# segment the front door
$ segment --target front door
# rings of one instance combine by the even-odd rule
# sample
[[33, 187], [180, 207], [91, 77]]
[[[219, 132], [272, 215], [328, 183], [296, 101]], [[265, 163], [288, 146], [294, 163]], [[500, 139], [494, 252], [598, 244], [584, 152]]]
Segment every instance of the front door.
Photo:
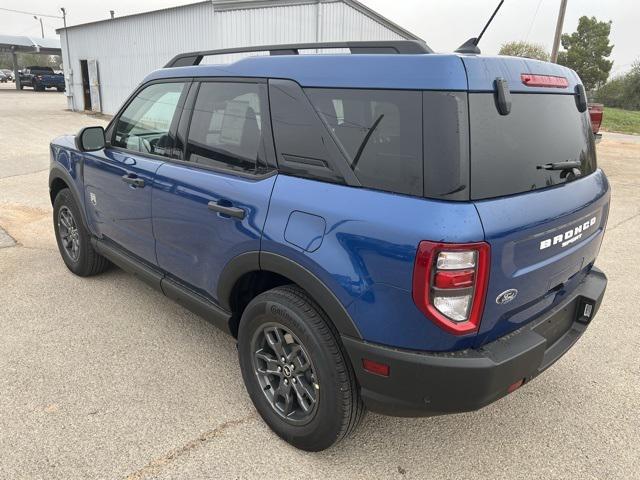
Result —
[[152, 84], [138, 91], [108, 131], [107, 148], [97, 152], [85, 153], [84, 168], [85, 201], [90, 227], [95, 235], [110, 240], [144, 260], [155, 264], [155, 242], [152, 229], [151, 210], [152, 191], [156, 172], [172, 149], [173, 134], [189, 84], [176, 81]]
[[210, 81], [201, 83], [193, 109], [186, 105], [180, 127], [191, 118], [183, 161], [167, 162], [158, 169], [153, 198], [153, 228], [155, 236], [158, 265], [176, 279], [215, 300], [219, 274], [226, 264], [236, 256], [249, 251], [259, 251], [261, 237], [271, 193], [276, 176], [266, 161], [274, 156], [269, 119], [266, 84], [257, 82]]

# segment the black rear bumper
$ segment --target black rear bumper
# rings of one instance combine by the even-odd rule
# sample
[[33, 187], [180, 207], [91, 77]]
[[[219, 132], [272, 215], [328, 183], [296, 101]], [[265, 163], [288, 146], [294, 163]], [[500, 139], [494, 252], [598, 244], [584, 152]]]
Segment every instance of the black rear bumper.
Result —
[[[509, 387], [522, 380], [526, 383], [546, 369], [563, 355], [578, 340], [599, 308], [607, 283], [606, 275], [594, 267], [567, 299], [520, 329], [478, 349], [441, 353], [425, 353], [395, 349], [343, 336], [343, 342], [352, 361], [363, 399], [369, 409], [384, 414], [398, 416], [427, 416], [476, 410], [489, 404], [509, 393]], [[390, 373], [387, 378], [365, 371], [361, 363], [364, 358], [390, 365]], [[587, 304], [591, 306], [592, 311], [588, 318], [581, 316]]]

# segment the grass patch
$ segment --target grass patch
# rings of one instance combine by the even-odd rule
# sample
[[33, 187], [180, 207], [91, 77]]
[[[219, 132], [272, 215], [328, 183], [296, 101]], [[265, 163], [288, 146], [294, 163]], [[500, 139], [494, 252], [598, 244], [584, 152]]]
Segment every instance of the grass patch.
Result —
[[603, 116], [602, 129], [607, 131], [631, 134], [636, 134], [640, 135], [640, 111], [635, 111], [625, 110], [617, 108], [605, 107]]

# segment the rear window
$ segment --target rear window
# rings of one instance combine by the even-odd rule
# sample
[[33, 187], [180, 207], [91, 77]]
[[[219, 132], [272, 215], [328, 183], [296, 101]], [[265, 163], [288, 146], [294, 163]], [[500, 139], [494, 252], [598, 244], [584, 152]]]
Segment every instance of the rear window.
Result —
[[572, 161], [580, 161], [580, 174], [584, 176], [594, 172], [596, 168], [595, 148], [587, 112], [579, 112], [573, 95], [543, 94], [511, 94], [512, 105], [510, 114], [503, 116], [497, 112], [493, 93], [473, 93], [469, 95], [471, 175], [471, 199], [482, 199], [531, 191], [565, 183], [570, 176], [565, 172], [541, 169], [537, 167], [549, 163]]
[[317, 112], [328, 126], [359, 181], [366, 187], [406, 194], [423, 196], [422, 112], [422, 93], [415, 91], [401, 91], [349, 89], [314, 89], [305, 90]]

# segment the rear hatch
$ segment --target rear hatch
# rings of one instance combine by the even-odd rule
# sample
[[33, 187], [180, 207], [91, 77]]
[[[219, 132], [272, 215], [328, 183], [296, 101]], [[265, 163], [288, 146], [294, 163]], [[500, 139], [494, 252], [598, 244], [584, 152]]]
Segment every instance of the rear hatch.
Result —
[[[470, 195], [476, 206], [491, 250], [491, 267], [485, 307], [477, 341], [478, 346], [511, 332], [566, 298], [593, 266], [602, 240], [609, 207], [609, 187], [605, 175], [597, 169], [595, 146], [587, 110], [580, 112], [577, 90], [580, 81], [573, 71], [554, 64], [518, 58], [463, 57], [469, 84], [470, 162]], [[500, 112], [497, 78], [506, 80], [511, 105], [508, 113]], [[574, 168], [551, 170], [539, 167], [556, 162], [574, 162]], [[521, 74], [542, 75], [534, 79], [542, 86], [531, 86], [531, 77], [524, 81]]]

